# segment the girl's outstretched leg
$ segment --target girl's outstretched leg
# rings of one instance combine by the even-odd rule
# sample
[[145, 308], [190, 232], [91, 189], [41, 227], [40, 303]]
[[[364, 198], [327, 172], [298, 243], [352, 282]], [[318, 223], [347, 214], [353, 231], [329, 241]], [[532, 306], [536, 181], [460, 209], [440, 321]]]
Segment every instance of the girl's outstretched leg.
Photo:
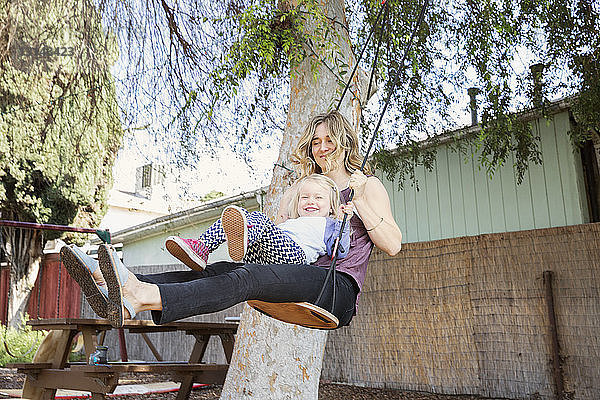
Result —
[[232, 260], [237, 262], [242, 261], [245, 257], [248, 247], [249, 234], [247, 217], [248, 213], [245, 209], [235, 206], [228, 206], [223, 210], [221, 218], [224, 233], [226, 238], [229, 254]]
[[230, 257], [235, 261], [242, 261], [252, 263], [285, 264], [302, 264], [306, 262], [306, 256], [301, 247], [279, 228], [262, 212], [253, 212], [249, 213], [244, 209], [234, 206], [229, 206], [224, 210], [221, 218], [227, 240]]
[[247, 253], [260, 255], [259, 259], [247, 257], [244, 261], [252, 263], [279, 264], [302, 264], [306, 263], [306, 255], [301, 246], [293, 240], [282, 230], [273, 223], [264, 213], [258, 212], [252, 212], [248, 214], [249, 247], [258, 248], [257, 252]]
[[197, 271], [202, 271], [206, 267], [209, 253], [213, 251], [221, 244], [225, 241], [225, 235], [220, 218], [197, 239], [186, 239], [176, 236], [171, 236], [167, 238], [165, 245], [168, 251], [174, 256], [190, 268]]

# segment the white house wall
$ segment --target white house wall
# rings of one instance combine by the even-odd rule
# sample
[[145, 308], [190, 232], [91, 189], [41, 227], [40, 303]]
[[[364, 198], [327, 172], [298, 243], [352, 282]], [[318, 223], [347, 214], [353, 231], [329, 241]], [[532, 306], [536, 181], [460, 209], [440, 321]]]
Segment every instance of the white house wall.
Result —
[[[168, 252], [163, 244], [168, 236], [175, 235], [187, 238], [197, 238], [199, 234], [208, 228], [213, 221], [206, 221], [195, 226], [191, 226], [162, 234], [146, 238], [143, 240], [128, 243], [124, 246], [123, 257], [124, 264], [133, 266], [142, 265], [146, 266], [153, 265], [164, 265], [181, 263]], [[228, 258], [226, 249], [220, 248], [212, 253], [210, 259], [212, 262]]]
[[122, 230], [135, 225], [140, 224], [165, 215], [165, 213], [161, 213], [144, 210], [136, 210], [132, 211], [132, 209], [126, 207], [110, 206], [99, 227], [102, 229], [109, 229], [114, 232]]

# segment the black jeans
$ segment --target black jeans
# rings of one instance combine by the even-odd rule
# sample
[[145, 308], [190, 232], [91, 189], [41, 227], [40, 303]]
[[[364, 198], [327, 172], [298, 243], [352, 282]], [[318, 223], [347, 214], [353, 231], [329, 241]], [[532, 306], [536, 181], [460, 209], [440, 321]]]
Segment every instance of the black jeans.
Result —
[[[310, 265], [277, 265], [243, 264], [231, 262], [218, 262], [207, 266], [204, 271], [178, 271], [146, 275], [136, 275], [140, 281], [156, 284], [160, 290], [163, 311], [152, 311], [152, 319], [157, 325], [196, 315], [220, 311], [247, 300], [260, 300], [270, 302], [309, 302], [331, 311], [332, 291], [333, 285], [331, 277], [319, 303], [315, 303], [324, 283], [328, 269]], [[354, 314], [358, 288], [352, 277], [339, 271], [336, 274], [336, 300], [332, 312], [339, 320], [341, 326], [348, 325]]]

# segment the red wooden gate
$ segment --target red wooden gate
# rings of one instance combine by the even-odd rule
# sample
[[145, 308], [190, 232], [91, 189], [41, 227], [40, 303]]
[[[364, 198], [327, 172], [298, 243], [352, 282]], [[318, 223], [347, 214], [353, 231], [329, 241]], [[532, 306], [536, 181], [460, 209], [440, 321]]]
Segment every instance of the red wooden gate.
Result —
[[[41, 271], [38, 275], [35, 285], [31, 293], [28, 304], [27, 311], [31, 319], [40, 318], [80, 318], [81, 294], [80, 289], [76, 282], [71, 278], [59, 259], [59, 254], [55, 253], [43, 255], [42, 262]], [[0, 320], [6, 325], [6, 303], [8, 295], [9, 273], [8, 268], [3, 268], [0, 272], [0, 292], [2, 295], [0, 298]], [[39, 295], [39, 306], [38, 303], [38, 293]], [[60, 288], [58, 285], [60, 279]]]

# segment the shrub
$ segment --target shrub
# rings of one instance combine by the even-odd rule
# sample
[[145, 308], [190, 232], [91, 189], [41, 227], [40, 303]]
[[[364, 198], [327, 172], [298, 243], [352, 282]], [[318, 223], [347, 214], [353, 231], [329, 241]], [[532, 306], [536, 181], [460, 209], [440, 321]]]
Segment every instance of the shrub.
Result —
[[0, 325], [0, 366], [4, 367], [7, 363], [16, 363], [31, 362], [41, 342], [47, 333], [44, 331], [34, 331], [26, 322], [26, 316], [23, 320], [19, 329]]

